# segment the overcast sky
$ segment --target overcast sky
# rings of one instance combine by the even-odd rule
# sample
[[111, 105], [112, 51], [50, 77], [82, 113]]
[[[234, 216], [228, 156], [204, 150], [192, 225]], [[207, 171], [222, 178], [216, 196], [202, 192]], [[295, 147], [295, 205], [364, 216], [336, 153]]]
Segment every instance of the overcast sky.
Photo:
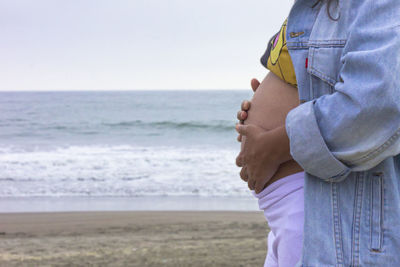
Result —
[[139, 89], [244, 89], [249, 88], [249, 81], [251, 77], [263, 78], [267, 71], [260, 65], [259, 60], [272, 34], [276, 33], [287, 16], [293, 0], [158, 0], [0, 0], [0, 91], [27, 90], [116, 90]]

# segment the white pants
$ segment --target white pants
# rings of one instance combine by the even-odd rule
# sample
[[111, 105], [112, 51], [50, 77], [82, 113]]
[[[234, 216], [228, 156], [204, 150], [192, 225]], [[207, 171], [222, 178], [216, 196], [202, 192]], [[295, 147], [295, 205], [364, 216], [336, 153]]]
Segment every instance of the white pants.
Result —
[[258, 199], [260, 209], [263, 210], [271, 230], [268, 236], [268, 251], [264, 266], [267, 267], [294, 267], [301, 257], [303, 236], [304, 214], [304, 193], [303, 189], [304, 183], [304, 172], [299, 172], [283, 178], [273, 183], [258, 194], [253, 193]]

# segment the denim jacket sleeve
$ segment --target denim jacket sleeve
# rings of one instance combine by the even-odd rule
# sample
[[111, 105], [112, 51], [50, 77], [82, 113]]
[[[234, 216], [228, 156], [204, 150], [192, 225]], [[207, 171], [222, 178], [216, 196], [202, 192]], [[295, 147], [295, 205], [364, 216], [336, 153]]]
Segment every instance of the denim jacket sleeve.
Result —
[[400, 10], [398, 0], [369, 0], [365, 1], [355, 0], [353, 5], [358, 5], [354, 20], [348, 25], [347, 40], [341, 58], [342, 64], [339, 71], [338, 81], [334, 86], [334, 92], [304, 103], [289, 112], [286, 119], [286, 129], [290, 142], [291, 155], [303, 168], [307, 172], [322, 179], [330, 181], [340, 181], [346, 178], [351, 171], [360, 171], [367, 170], [377, 165], [386, 158], [400, 153], [400, 22], [399, 18]]

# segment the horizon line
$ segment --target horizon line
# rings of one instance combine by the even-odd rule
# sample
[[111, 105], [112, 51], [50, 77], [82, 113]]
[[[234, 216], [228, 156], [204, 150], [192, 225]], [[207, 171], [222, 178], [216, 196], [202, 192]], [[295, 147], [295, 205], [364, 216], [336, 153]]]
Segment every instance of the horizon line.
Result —
[[28, 89], [6, 90], [0, 90], [0, 93], [5, 92], [97, 92], [101, 91], [108, 92], [119, 92], [140, 91], [227, 91], [231, 90], [232, 91], [251, 90], [250, 88], [246, 89], [240, 88], [229, 88], [231, 89], [225, 88], [226, 89], [220, 88], [211, 89], [209, 88], [200, 89], [190, 88], [186, 89], [180, 88], [174, 89], [168, 88], [166, 89], [61, 89], [57, 90], [57, 89], [52, 90], [44, 89]]

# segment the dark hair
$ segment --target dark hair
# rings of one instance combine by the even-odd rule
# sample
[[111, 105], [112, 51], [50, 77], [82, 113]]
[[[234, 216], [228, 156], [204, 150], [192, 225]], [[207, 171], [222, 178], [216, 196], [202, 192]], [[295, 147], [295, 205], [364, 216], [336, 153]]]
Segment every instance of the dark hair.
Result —
[[[332, 3], [333, 2], [335, 1], [338, 6], [339, 4], [339, 0], [327, 0], [325, 1], [329, 1], [327, 3], [327, 13], [330, 19], [334, 21], [338, 21], [340, 17], [340, 12], [339, 15], [335, 18], [333, 18], [330, 12], [330, 8]], [[312, 7], [313, 8], [319, 4], [321, 2], [325, 0], [318, 0]]]

